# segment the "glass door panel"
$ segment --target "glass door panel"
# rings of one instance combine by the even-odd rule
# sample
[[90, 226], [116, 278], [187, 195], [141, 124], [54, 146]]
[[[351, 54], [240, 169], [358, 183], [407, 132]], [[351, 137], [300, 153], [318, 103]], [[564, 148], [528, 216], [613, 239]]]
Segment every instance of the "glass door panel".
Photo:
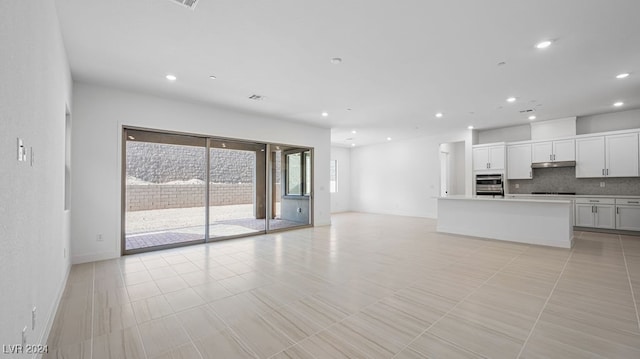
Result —
[[271, 154], [272, 172], [271, 200], [272, 214], [269, 220], [269, 230], [274, 230], [311, 225], [312, 184], [312, 159], [310, 149], [301, 149], [282, 146], [272, 146]]
[[202, 138], [134, 130], [125, 130], [125, 177], [124, 252], [137, 251], [152, 247], [170, 247], [189, 242], [203, 242], [205, 237], [206, 140]]
[[209, 163], [210, 169], [209, 212], [209, 239], [213, 240], [262, 232], [266, 231], [266, 196], [265, 145], [231, 141], [211, 140], [210, 145], [210, 158]]

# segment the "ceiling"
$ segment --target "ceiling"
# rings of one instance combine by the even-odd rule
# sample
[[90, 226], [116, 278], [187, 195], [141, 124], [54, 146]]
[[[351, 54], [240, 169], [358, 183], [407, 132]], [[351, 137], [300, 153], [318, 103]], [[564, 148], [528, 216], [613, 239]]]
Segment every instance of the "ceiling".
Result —
[[[194, 11], [167, 0], [56, 0], [63, 36], [74, 79], [122, 87], [185, 100], [201, 102], [245, 112], [331, 128], [333, 145], [359, 146], [393, 140], [466, 129], [470, 125], [482, 129], [529, 123], [527, 110], [534, 110], [536, 121], [640, 108], [640, 0], [486, 0], [425, 1], [421, 0], [333, 0], [311, 1], [289, 0], [199, 0]], [[553, 40], [551, 47], [541, 50], [534, 47], [539, 41]], [[617, 73], [632, 73], [625, 79], [615, 79]], [[265, 97], [260, 101], [248, 99], [254, 93]], [[172, 83], [164, 77], [173, 73], [178, 79]], [[616, 100], [625, 102], [619, 109], [612, 106]], [[337, 56], [343, 60], [337, 65], [330, 61]], [[510, 95], [517, 98], [512, 104], [505, 101]]]

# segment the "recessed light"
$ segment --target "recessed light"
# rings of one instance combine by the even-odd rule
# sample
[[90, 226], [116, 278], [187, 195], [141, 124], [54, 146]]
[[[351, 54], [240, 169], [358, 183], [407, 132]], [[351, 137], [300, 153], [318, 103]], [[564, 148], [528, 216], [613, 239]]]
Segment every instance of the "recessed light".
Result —
[[320, 114], [324, 117], [327, 117], [329, 114], [327, 112], [323, 112]]
[[358, 132], [356, 130], [352, 130], [351, 132], [352, 134], [356, 134]]
[[213, 80], [217, 79], [218, 78], [214, 75], [210, 75], [209, 78]]
[[543, 41], [537, 44], [536, 43], [536, 48], [540, 49], [544, 49], [548, 47], [552, 44], [552, 41], [546, 40], [547, 41]]
[[342, 62], [342, 58], [336, 57], [334, 58], [333, 58], [329, 61], [333, 64], [340, 64]]
[[506, 101], [511, 103], [516, 101], [516, 97], [508, 97]]
[[469, 131], [470, 130], [474, 129], [474, 126], [468, 126]]
[[627, 73], [623, 73], [619, 74], [615, 77], [618, 79], [623, 79], [629, 76], [631, 74]]
[[168, 74], [165, 76], [167, 80], [172, 81], [172, 82], [177, 80], [177, 77], [174, 75], [172, 74]]
[[135, 140], [135, 137], [130, 135], [128, 135], [128, 139], [131, 140]]
[[391, 137], [387, 137], [387, 141], [391, 141], [393, 139]]
[[439, 118], [443, 117], [443, 113], [439, 113], [441, 112], [437, 113], [436, 112], [435, 117]]
[[356, 145], [357, 144], [353, 143], [352, 142], [351, 147], [355, 147]]
[[624, 103], [620, 101], [619, 102], [615, 102], [613, 105], [613, 106], [618, 107], [620, 107], [624, 105]]
[[532, 115], [527, 118], [530, 120], [535, 120], [536, 118], [536, 116], [534, 115]]

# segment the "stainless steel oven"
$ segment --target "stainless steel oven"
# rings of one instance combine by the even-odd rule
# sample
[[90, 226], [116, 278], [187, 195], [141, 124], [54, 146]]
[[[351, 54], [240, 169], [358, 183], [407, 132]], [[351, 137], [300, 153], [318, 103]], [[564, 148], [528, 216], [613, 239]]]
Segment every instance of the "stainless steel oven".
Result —
[[503, 174], [498, 174], [476, 174], [476, 195], [483, 196], [504, 196]]

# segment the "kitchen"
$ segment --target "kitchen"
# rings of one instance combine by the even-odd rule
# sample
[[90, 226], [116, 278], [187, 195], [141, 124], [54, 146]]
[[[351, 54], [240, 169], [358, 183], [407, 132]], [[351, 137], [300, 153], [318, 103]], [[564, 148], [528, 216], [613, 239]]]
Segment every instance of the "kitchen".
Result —
[[568, 118], [530, 123], [528, 137], [523, 126], [490, 130], [478, 136], [478, 144], [473, 145], [473, 196], [445, 196], [438, 199], [438, 231], [504, 240], [569, 248], [573, 246], [573, 228], [588, 231], [603, 231], [635, 235], [640, 235], [639, 117], [636, 111], [626, 111], [627, 114], [611, 114]]

